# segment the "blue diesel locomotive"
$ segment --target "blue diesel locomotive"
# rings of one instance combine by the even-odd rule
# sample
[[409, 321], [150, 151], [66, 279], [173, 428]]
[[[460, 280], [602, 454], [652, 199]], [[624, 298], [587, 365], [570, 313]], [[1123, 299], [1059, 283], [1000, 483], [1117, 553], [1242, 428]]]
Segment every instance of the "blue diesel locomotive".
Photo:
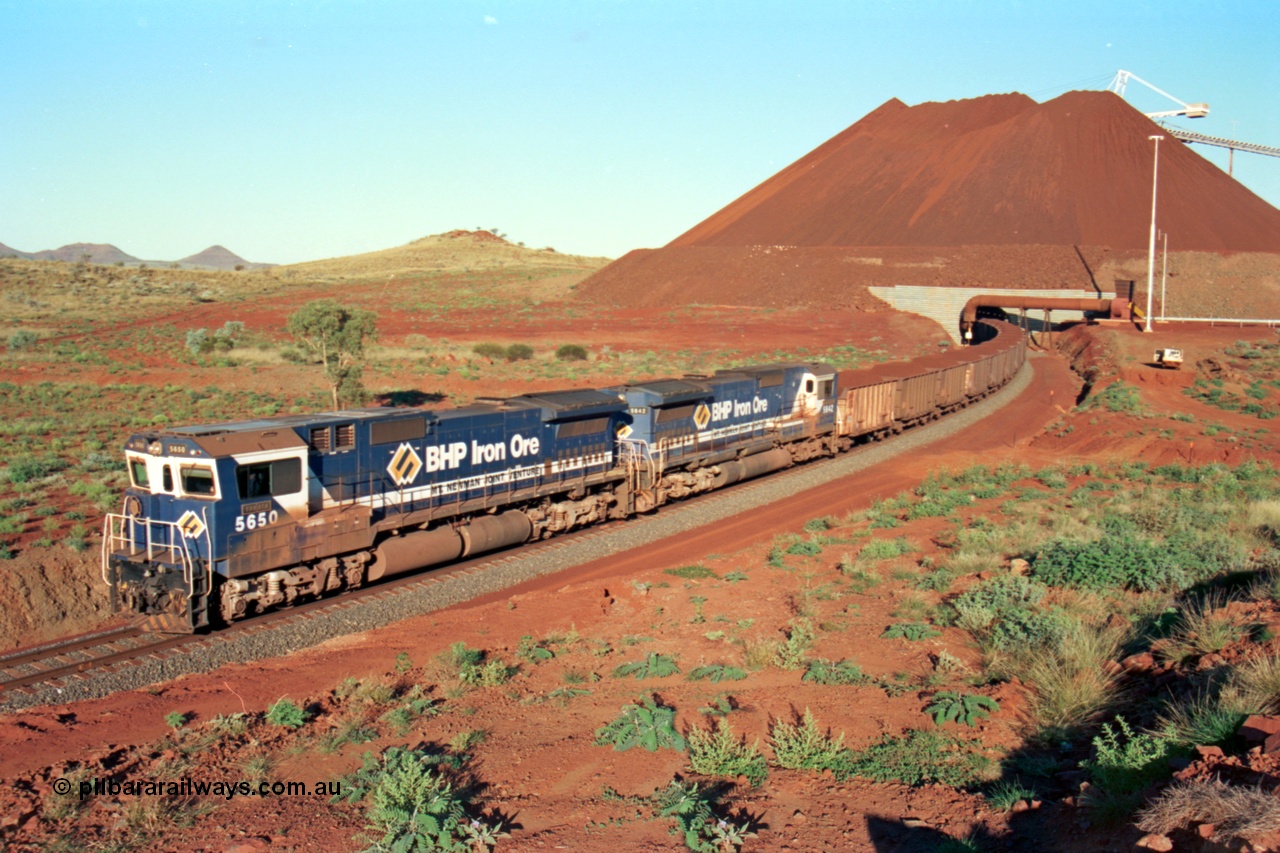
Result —
[[106, 517], [102, 567], [115, 609], [142, 615], [152, 630], [187, 632], [380, 579], [655, 508], [667, 501], [722, 487], [814, 456], [835, 454], [835, 372], [825, 364], [793, 364], [754, 367], [598, 390], [572, 390], [484, 400], [457, 410], [378, 408], [168, 429], [131, 436], [124, 447], [130, 479], [121, 512]]

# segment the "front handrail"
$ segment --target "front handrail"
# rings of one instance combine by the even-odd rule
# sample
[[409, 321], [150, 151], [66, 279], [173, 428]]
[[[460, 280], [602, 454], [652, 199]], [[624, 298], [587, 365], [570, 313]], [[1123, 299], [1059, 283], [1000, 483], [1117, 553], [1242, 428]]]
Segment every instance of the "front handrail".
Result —
[[[120, 513], [109, 513], [104, 520], [103, 545], [102, 549], [104, 581], [110, 586], [109, 567], [111, 555], [122, 554], [131, 559], [143, 559], [147, 562], [158, 562], [181, 565], [189, 595], [194, 595], [194, 561], [189, 549], [185, 534], [176, 522], [162, 521]], [[208, 543], [207, 515], [204, 524], [204, 535]], [[144, 544], [140, 548], [140, 539]]]

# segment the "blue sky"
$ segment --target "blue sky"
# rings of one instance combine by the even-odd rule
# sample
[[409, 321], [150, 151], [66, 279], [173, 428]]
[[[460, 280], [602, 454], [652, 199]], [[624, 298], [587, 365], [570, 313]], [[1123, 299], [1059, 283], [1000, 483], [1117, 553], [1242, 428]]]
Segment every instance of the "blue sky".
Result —
[[[218, 242], [251, 261], [286, 263], [387, 248], [451, 228], [499, 227], [513, 240], [580, 254], [618, 256], [633, 248], [662, 245], [892, 97], [914, 104], [1019, 90], [1042, 102], [1071, 89], [1102, 89], [1121, 67], [1186, 101], [1208, 101], [1211, 116], [1181, 126], [1280, 148], [1280, 16], [1272, 0], [1209, 2], [896, 0], [695, 2], [623, 0], [297, 0], [293, 2], [169, 0], [0, 0], [0, 242], [27, 252], [78, 242], [111, 243], [143, 259], [174, 260]], [[1235, 177], [1272, 204], [1280, 207], [1280, 158], [1236, 154]], [[1144, 112], [1168, 108], [1172, 103], [1131, 82], [1127, 99]], [[1226, 151], [1194, 149], [1225, 167]]]

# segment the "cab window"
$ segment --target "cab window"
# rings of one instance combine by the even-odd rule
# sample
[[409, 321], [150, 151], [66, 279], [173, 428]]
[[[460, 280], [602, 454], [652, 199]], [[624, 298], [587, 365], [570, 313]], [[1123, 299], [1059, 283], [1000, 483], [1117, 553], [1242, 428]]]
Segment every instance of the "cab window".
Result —
[[167, 493], [172, 493], [174, 490], [174, 479], [171, 465], [167, 464], [163, 466], [163, 491]]
[[805, 383], [805, 393], [809, 394], [813, 393], [815, 388], [815, 384], [813, 379], [807, 379]]
[[236, 470], [236, 480], [240, 498], [244, 499], [291, 494], [298, 492], [302, 487], [301, 472], [301, 460], [294, 458], [238, 466]]
[[149, 482], [146, 463], [144, 460], [130, 459], [129, 466], [133, 485], [140, 488], [149, 488]]
[[214, 476], [212, 469], [201, 467], [183, 467], [181, 471], [182, 490], [185, 494], [199, 496], [213, 496], [216, 492]]

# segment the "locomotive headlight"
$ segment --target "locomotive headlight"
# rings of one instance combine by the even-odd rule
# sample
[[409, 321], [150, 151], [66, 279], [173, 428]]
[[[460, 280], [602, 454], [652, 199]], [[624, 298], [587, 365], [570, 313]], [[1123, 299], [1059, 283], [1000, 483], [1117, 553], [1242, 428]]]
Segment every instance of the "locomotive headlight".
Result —
[[152, 441], [148, 446], [147, 450], [151, 455], [158, 456], [162, 454], [163, 447], [161, 441]]

